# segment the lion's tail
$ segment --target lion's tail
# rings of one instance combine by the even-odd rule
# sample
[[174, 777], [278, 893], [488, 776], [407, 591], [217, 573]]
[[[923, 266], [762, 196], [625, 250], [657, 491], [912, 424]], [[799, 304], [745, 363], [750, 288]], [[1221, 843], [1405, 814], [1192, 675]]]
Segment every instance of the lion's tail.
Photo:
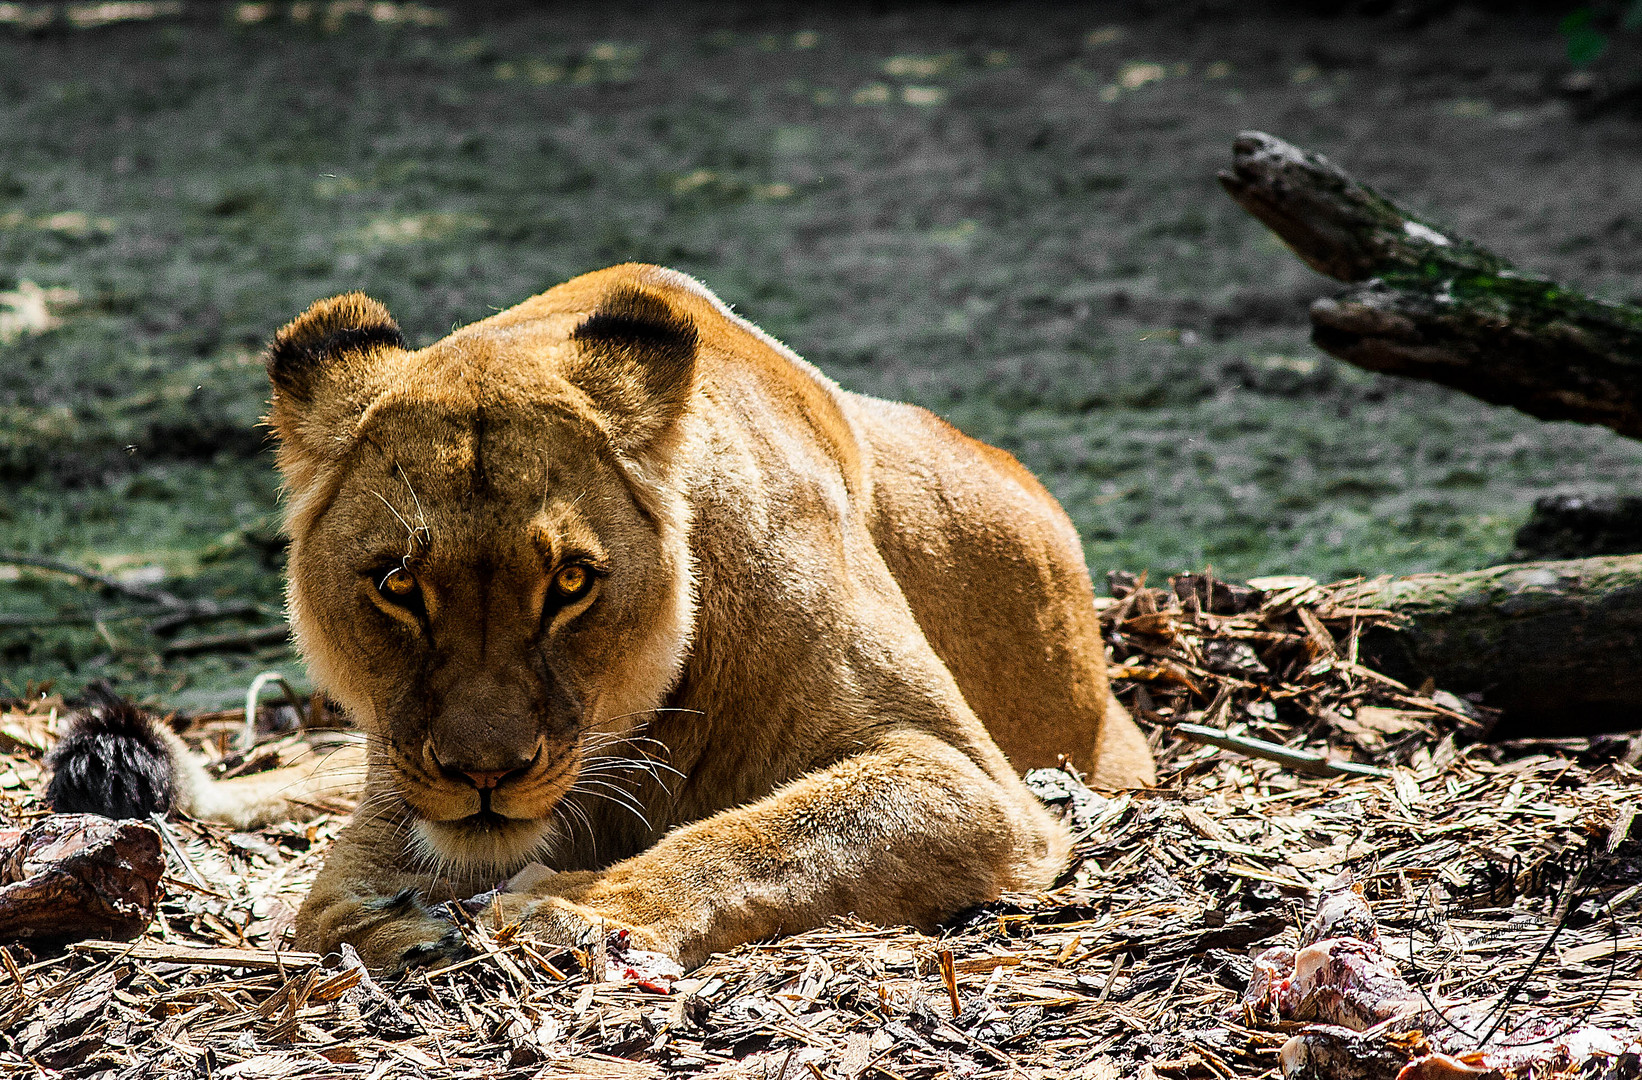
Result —
[[105, 682], [87, 687], [88, 706], [76, 713], [45, 761], [51, 772], [46, 798], [58, 813], [96, 813], [113, 818], [138, 818], [177, 811], [244, 830], [283, 820], [307, 820], [342, 800], [350, 800], [363, 785], [364, 748], [355, 741], [324, 753], [316, 752], [312, 761], [227, 780], [212, 779], [203, 762], [163, 722], [122, 698]]

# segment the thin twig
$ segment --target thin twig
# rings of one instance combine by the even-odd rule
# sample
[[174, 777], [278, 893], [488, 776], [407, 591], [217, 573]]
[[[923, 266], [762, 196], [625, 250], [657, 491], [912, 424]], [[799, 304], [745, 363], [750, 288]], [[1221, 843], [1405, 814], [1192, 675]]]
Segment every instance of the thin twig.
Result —
[[162, 636], [188, 623], [233, 617], [253, 616], [266, 613], [264, 606], [250, 601], [238, 601], [223, 603], [207, 600], [198, 600], [187, 603], [185, 609], [172, 612], [148, 624], [147, 629], [150, 634]]
[[179, 640], [168, 643], [161, 651], [164, 656], [186, 655], [216, 651], [229, 651], [286, 642], [289, 637], [289, 627], [285, 623], [276, 626], [262, 627]]
[[173, 594], [165, 590], [123, 582], [117, 578], [49, 557], [30, 555], [25, 553], [0, 551], [0, 565], [23, 566], [47, 570], [75, 577], [131, 598], [175, 609], [190, 606]]
[[1353, 775], [1387, 779], [1393, 774], [1388, 770], [1370, 765], [1334, 760], [1313, 752], [1295, 749], [1252, 737], [1237, 735], [1195, 724], [1179, 723], [1172, 730], [1176, 733], [1191, 740], [1282, 764], [1309, 775], [1324, 776]]
[[93, 625], [98, 622], [106, 622], [148, 618], [159, 613], [162, 609], [124, 611], [112, 610], [67, 614], [34, 616], [15, 614], [0, 614], [0, 628], [28, 628], [77, 625]]

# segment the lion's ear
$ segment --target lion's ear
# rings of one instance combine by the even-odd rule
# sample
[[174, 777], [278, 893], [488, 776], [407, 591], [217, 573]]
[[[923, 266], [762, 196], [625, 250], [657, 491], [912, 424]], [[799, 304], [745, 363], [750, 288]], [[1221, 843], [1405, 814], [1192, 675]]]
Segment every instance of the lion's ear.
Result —
[[698, 334], [694, 321], [659, 295], [629, 285], [612, 290], [570, 336], [576, 352], [565, 375], [589, 396], [609, 421], [609, 429], [619, 449], [637, 454], [664, 432], [684, 412], [694, 387]]
[[312, 480], [316, 468], [336, 444], [332, 436], [350, 406], [348, 400], [361, 381], [360, 365], [381, 348], [403, 349], [405, 344], [399, 328], [382, 304], [360, 293], [349, 293], [318, 302], [279, 331], [269, 350], [266, 363], [273, 390], [269, 420], [279, 439], [278, 463], [288, 482], [300, 490]]
[[322, 384], [336, 375], [349, 360], [383, 347], [404, 348], [406, 343], [398, 326], [382, 303], [356, 292], [317, 302], [277, 333], [268, 353], [267, 366], [274, 393], [272, 420], [282, 438], [288, 436], [298, 413], [313, 402]]

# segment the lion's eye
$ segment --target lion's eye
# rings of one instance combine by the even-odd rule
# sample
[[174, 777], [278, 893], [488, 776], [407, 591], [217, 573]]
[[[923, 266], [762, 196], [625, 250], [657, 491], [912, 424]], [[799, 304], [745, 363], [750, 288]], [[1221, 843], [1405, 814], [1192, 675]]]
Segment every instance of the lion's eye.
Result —
[[555, 574], [552, 584], [557, 598], [561, 603], [579, 598], [587, 592], [593, 581], [593, 574], [586, 566], [579, 564], [572, 564], [564, 567]]
[[376, 576], [378, 591], [384, 598], [398, 605], [413, 609], [419, 605], [421, 600], [421, 587], [411, 573], [402, 566], [395, 566]]

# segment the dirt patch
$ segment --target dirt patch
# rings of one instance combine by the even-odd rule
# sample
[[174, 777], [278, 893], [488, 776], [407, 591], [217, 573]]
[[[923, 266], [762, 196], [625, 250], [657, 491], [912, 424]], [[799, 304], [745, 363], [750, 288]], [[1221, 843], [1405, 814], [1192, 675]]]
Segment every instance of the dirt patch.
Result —
[[[1096, 568], [1342, 575], [1470, 568], [1499, 561], [1539, 495], [1626, 493], [1642, 485], [1642, 448], [1599, 430], [1536, 421], [1435, 388], [1360, 373], [1308, 345], [1305, 302], [1329, 289], [1220, 193], [1214, 179], [1239, 128], [1258, 127], [1335, 157], [1358, 177], [1520, 263], [1614, 298], [1638, 292], [1642, 127], [1623, 107], [1583, 114], [1551, 15], [1444, 6], [1327, 18], [1247, 5], [1170, 5], [1091, 13], [1058, 5], [652, 9], [637, 5], [250, 5], [154, 5], [156, 18], [75, 29], [65, 13], [37, 31], [1, 30], [0, 293], [72, 295], [0, 347], [0, 547], [165, 568], [174, 591], [279, 603], [277, 572], [247, 540], [276, 501], [257, 418], [266, 398], [256, 353], [276, 327], [316, 298], [359, 287], [383, 299], [419, 343], [579, 272], [629, 258], [689, 271], [850, 388], [917, 401], [1020, 456], [1068, 506]], [[122, 676], [127, 687], [188, 704], [223, 699], [284, 652], [149, 664], [108, 623], [0, 628], [0, 667], [19, 693], [28, 679]], [[42, 618], [95, 613], [99, 599], [59, 580], [0, 581], [0, 613]], [[1635, 66], [1635, 42], [1620, 34], [1591, 77], [1598, 85]]]

